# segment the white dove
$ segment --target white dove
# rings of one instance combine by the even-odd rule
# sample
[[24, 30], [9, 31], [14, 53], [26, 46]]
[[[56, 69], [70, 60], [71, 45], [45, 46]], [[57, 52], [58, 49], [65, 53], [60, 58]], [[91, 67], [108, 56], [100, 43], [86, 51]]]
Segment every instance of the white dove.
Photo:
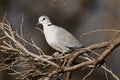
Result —
[[41, 16], [40, 18], [39, 16], [38, 24], [42, 24], [43, 26], [43, 31], [47, 42], [52, 48], [61, 52], [64, 54], [65, 53], [67, 53], [73, 50], [74, 49], [81, 48], [82, 46], [82, 44], [69, 32], [65, 29], [56, 25], [54, 25], [52, 24], [47, 16]]

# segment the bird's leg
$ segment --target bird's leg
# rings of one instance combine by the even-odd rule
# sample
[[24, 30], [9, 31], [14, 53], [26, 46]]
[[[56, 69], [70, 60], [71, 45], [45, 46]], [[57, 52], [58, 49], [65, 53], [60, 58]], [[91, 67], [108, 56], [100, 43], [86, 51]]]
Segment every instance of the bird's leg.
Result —
[[56, 58], [58, 57], [62, 57], [62, 54], [59, 52], [54, 52], [52, 56]]
[[[56, 58], [60, 57], [64, 57], [65, 55], [65, 53], [55, 52], [55, 54], [54, 52], [52, 56]], [[60, 61], [62, 61], [62, 65], [60, 66], [65, 66], [67, 61], [66, 58], [61, 58]]]

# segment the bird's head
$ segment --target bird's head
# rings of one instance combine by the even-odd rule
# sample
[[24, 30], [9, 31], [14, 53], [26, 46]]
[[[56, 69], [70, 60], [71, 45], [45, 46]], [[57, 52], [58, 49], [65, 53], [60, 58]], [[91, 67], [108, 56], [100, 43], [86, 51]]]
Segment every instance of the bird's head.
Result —
[[39, 16], [38, 24], [47, 24], [51, 23], [48, 17], [46, 16], [41, 16], [40, 18]]

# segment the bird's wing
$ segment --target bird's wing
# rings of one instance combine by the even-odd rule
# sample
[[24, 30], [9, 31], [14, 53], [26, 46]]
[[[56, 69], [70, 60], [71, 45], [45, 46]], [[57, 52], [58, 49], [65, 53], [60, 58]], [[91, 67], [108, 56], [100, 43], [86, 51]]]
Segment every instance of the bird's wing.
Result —
[[71, 33], [64, 29], [58, 26], [56, 29], [56, 37], [57, 43], [58, 43], [66, 47], [72, 47], [70, 48], [75, 47], [82, 47], [82, 45]]

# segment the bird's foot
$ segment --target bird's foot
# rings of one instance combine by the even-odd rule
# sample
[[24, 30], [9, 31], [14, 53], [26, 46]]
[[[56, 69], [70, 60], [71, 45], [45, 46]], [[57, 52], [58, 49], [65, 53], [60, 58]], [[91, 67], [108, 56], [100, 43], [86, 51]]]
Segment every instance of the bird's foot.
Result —
[[62, 62], [65, 60], [59, 57], [64, 57], [62, 56], [64, 55], [59, 52], [55, 52], [55, 54], [54, 52], [52, 56], [56, 58], [60, 58], [58, 59]]
[[54, 52], [52, 56], [55, 57], [62, 57], [64, 55], [59, 52], [55, 52], [55, 54]]

